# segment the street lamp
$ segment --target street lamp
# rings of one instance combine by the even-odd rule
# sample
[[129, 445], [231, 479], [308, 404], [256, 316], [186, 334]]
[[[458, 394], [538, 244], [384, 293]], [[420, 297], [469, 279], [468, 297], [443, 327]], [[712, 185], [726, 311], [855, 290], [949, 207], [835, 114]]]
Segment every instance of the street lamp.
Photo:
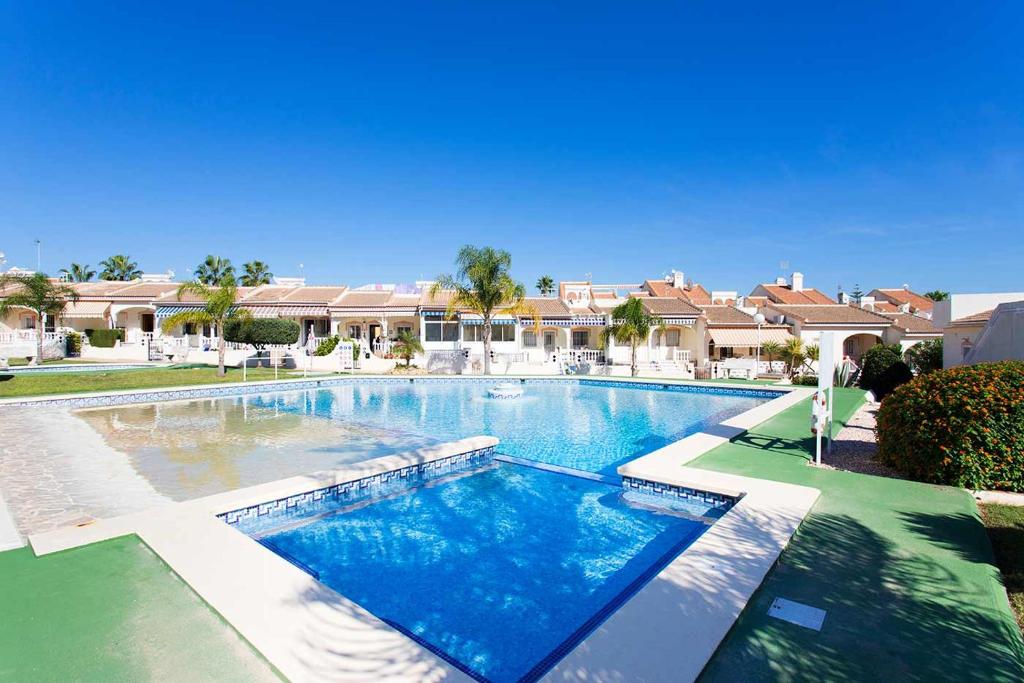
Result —
[[765, 315], [758, 313], [753, 316], [757, 327], [757, 335], [756, 358], [755, 379], [759, 378], [760, 370], [761, 331], [761, 327], [765, 320]]

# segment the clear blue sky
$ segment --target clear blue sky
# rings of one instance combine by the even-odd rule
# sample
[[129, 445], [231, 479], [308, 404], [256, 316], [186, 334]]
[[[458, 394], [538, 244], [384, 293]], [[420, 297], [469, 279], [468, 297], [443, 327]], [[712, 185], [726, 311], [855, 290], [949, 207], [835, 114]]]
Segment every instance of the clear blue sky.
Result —
[[712, 288], [746, 290], [779, 274], [780, 259], [806, 274], [807, 284], [833, 293], [837, 285], [937, 287], [956, 291], [1019, 290], [1024, 282], [1024, 3], [721, 3], [441, 3], [235, 3], [25, 2], [0, 4], [0, 245], [11, 265], [35, 267], [34, 237], [43, 238], [43, 269], [52, 273], [73, 260], [93, 264], [114, 252], [128, 252], [147, 270], [187, 270], [210, 252], [241, 262], [260, 257], [279, 275], [295, 275], [301, 262], [311, 282], [403, 282], [449, 270], [462, 243], [488, 244], [512, 251], [516, 276], [532, 285], [538, 275], [630, 282], [678, 268]]

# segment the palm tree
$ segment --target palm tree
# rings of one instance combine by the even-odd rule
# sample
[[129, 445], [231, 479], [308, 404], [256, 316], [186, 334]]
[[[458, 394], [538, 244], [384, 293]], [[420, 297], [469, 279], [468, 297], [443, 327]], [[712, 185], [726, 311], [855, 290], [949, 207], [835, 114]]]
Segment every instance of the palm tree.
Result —
[[241, 286], [254, 287], [261, 285], [269, 284], [273, 275], [270, 271], [268, 265], [264, 262], [257, 260], [244, 263], [244, 273], [240, 280]]
[[79, 298], [77, 291], [68, 285], [52, 281], [43, 273], [34, 273], [30, 275], [0, 275], [0, 291], [11, 290], [0, 302], [0, 319], [6, 317], [10, 311], [16, 308], [30, 309], [35, 315], [37, 323], [36, 331], [37, 353], [34, 363], [41, 363], [43, 359], [44, 333], [44, 316], [48, 315], [59, 319], [69, 302], [77, 302]]
[[933, 291], [926, 292], [923, 296], [935, 302], [948, 300], [949, 296], [949, 292], [941, 290], [931, 290]]
[[216, 288], [198, 280], [181, 284], [176, 292], [179, 302], [184, 294], [195, 294], [205, 301], [204, 308], [179, 312], [164, 319], [161, 328], [166, 333], [181, 325], [188, 324], [215, 326], [219, 337], [218, 348], [218, 377], [225, 376], [225, 361], [226, 345], [224, 331], [224, 324], [227, 320], [251, 317], [251, 312], [237, 307], [237, 287], [233, 274], [222, 276]]
[[806, 353], [803, 342], [800, 338], [794, 337], [788, 340], [782, 352], [782, 357], [788, 362], [790, 377], [795, 376], [796, 372], [804, 363], [806, 359]]
[[71, 263], [70, 268], [61, 269], [63, 279], [67, 281], [78, 282], [89, 282], [96, 275], [96, 271], [91, 269], [88, 264], [84, 265], [76, 263]]
[[142, 271], [138, 269], [138, 264], [130, 259], [127, 255], [121, 254], [116, 254], [100, 262], [100, 265], [103, 269], [99, 276], [101, 280], [124, 281], [128, 281], [136, 279], [142, 275]]
[[539, 278], [536, 283], [536, 288], [542, 296], [548, 296], [554, 292], [555, 288], [554, 281], [550, 276], [544, 275]]
[[409, 368], [413, 356], [424, 351], [423, 347], [418, 337], [408, 330], [403, 330], [398, 334], [395, 342], [392, 347], [394, 353], [405, 360], [405, 367]]
[[491, 371], [492, 318], [500, 310], [513, 316], [528, 315], [534, 317], [535, 325], [539, 329], [539, 317], [535, 308], [525, 301], [525, 286], [513, 280], [510, 274], [511, 256], [507, 251], [484, 247], [480, 248], [468, 244], [459, 250], [456, 260], [457, 272], [453, 275], [440, 275], [429, 291], [432, 299], [443, 289], [453, 291], [444, 316], [451, 321], [462, 308], [478, 314], [483, 318], [484, 372], [489, 375]]
[[612, 310], [612, 325], [604, 329], [601, 334], [602, 342], [606, 343], [612, 339], [618, 343], [629, 344], [631, 349], [631, 376], [636, 377], [638, 373], [637, 358], [637, 349], [640, 344], [647, 342], [653, 329], [662, 330], [663, 326], [659, 319], [649, 313], [640, 298], [633, 297]]
[[783, 345], [776, 341], [770, 340], [761, 344], [761, 352], [767, 357], [770, 368], [775, 357], [781, 356], [784, 350]]
[[202, 264], [196, 268], [194, 274], [197, 281], [210, 286], [218, 285], [223, 278], [230, 275], [233, 281], [235, 270], [229, 259], [224, 258], [212, 255], [208, 255]]

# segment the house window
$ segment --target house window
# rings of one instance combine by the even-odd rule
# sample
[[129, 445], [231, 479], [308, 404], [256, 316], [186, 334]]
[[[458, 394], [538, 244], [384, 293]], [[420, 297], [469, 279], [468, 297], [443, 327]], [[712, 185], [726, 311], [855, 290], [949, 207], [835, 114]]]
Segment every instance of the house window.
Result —
[[44, 320], [44, 331], [47, 332], [51, 332], [51, 333], [56, 331], [56, 318], [51, 315], [47, 315]]
[[543, 333], [544, 345], [545, 349], [550, 349], [554, 348], [555, 344], [555, 333], [552, 331], [546, 331]]
[[668, 330], [665, 334], [665, 346], [679, 346], [680, 338], [680, 334], [679, 330]]
[[[515, 328], [514, 324], [492, 324], [491, 329], [491, 338], [493, 342], [506, 342], [515, 340]], [[484, 326], [480, 324], [465, 325], [463, 331], [463, 340], [469, 342], [482, 342], [484, 339]]]
[[535, 332], [531, 331], [524, 331], [522, 338], [522, 343], [524, 347], [529, 348], [536, 348], [537, 344], [537, 336]]
[[348, 334], [349, 338], [354, 339], [361, 339], [361, 325], [355, 324], [350, 324], [348, 327]]
[[586, 348], [589, 343], [589, 330], [574, 330], [572, 333], [572, 344], [573, 348]]
[[408, 325], [398, 325], [396, 328], [396, 333], [399, 337], [403, 334], [407, 334], [411, 335], [413, 330], [412, 326]]
[[330, 321], [327, 319], [316, 319], [313, 328], [315, 337], [325, 337], [329, 335], [330, 331]]
[[458, 341], [459, 337], [459, 327], [458, 323], [454, 321], [436, 320], [425, 320], [425, 340], [429, 342], [451, 342]]

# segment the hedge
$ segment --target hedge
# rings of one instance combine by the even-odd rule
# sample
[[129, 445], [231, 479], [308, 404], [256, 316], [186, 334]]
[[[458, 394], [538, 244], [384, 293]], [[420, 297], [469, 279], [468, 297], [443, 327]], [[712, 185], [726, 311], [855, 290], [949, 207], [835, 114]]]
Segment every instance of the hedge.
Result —
[[925, 374], [898, 388], [883, 402], [877, 414], [878, 460], [915, 480], [975, 489], [994, 489], [1024, 492], [1024, 361], [1007, 361], [954, 368]]
[[314, 353], [315, 356], [328, 356], [335, 350], [340, 340], [339, 335], [334, 335], [320, 341]]
[[226, 341], [251, 345], [258, 350], [268, 345], [289, 345], [297, 342], [300, 334], [300, 328], [298, 323], [292, 320], [277, 318], [234, 318], [224, 321], [224, 337]]
[[107, 329], [85, 330], [91, 346], [103, 348], [110, 348], [114, 347], [117, 341], [124, 341], [125, 337], [125, 330], [121, 328]]
[[865, 352], [861, 360], [862, 368], [859, 382], [861, 387], [872, 392], [876, 399], [880, 401], [888, 395], [897, 387], [911, 380], [914, 376], [909, 367], [903, 360], [900, 345], [890, 345], [878, 344]]

